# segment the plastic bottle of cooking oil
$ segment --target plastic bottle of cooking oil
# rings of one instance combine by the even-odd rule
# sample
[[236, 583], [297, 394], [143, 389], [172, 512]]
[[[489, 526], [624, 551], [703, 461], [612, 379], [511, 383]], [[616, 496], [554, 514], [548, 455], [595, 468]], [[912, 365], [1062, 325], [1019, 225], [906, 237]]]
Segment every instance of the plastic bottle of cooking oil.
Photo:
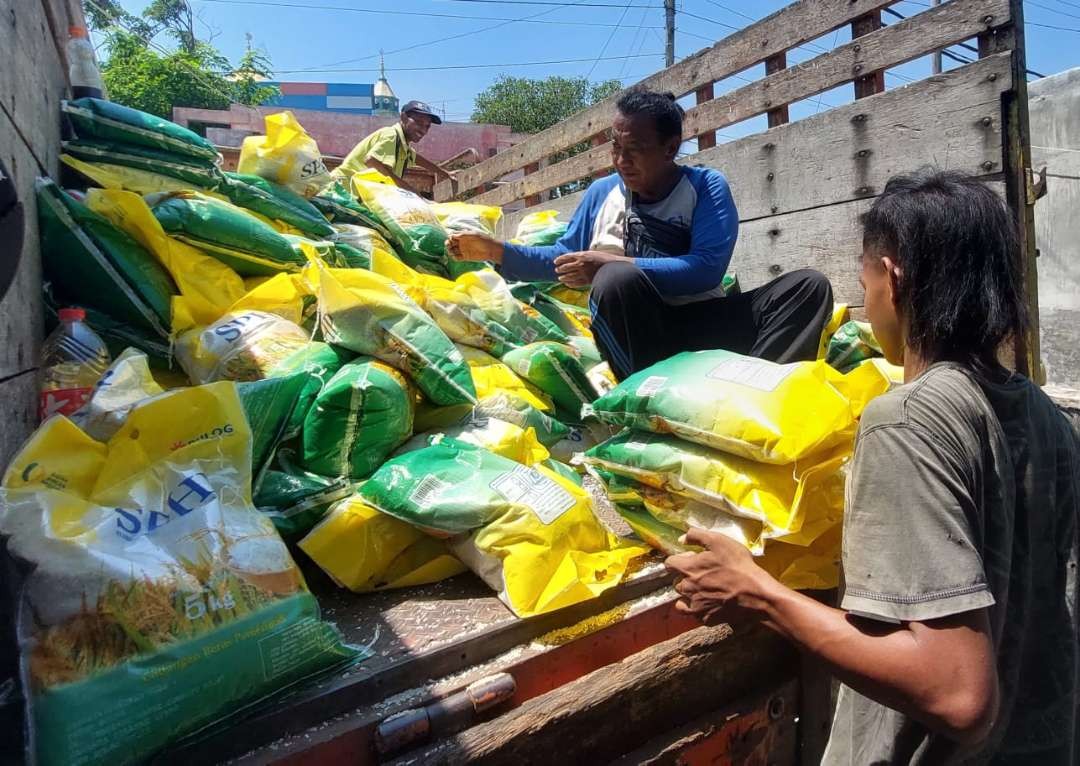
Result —
[[90, 397], [94, 387], [111, 364], [110, 354], [104, 342], [85, 322], [86, 314], [82, 308], [66, 308], [59, 311], [60, 324], [46, 340], [42, 348], [39, 372], [39, 418], [43, 420], [54, 414], [70, 415], [82, 407]]

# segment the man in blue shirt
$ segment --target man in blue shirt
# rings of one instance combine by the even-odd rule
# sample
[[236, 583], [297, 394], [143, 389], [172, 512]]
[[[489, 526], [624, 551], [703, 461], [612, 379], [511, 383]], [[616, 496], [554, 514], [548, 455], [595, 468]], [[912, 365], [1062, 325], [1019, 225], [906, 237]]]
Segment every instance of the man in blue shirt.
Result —
[[793, 271], [755, 290], [725, 297], [721, 285], [737, 239], [738, 215], [726, 179], [718, 170], [682, 166], [674, 162], [682, 141], [682, 112], [673, 95], [632, 89], [620, 97], [612, 127], [613, 164], [618, 173], [595, 182], [587, 189], [563, 237], [552, 246], [532, 247], [503, 243], [482, 235], [466, 234], [451, 236], [448, 247], [453, 258], [494, 262], [507, 280], [558, 281], [573, 287], [591, 286], [592, 328], [600, 350], [619, 380], [679, 352], [720, 348], [781, 362], [815, 358], [821, 331], [832, 309], [832, 289], [824, 275], [812, 270]]

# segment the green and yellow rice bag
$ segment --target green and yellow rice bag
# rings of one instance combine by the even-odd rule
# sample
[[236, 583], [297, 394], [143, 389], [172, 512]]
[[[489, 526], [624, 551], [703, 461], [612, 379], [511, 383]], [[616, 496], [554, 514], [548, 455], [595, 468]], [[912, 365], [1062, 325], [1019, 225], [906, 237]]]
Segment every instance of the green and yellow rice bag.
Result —
[[671, 435], [627, 431], [594, 447], [584, 454], [585, 463], [634, 480], [644, 485], [689, 498], [766, 525], [765, 537], [784, 537], [791, 541], [806, 541], [821, 530], [820, 520], [825, 519], [831, 524], [840, 519], [844, 505], [844, 476], [841, 470], [851, 449], [850, 442], [818, 462], [803, 466], [766, 464], [725, 453], [679, 439]]
[[339, 348], [320, 342], [311, 342], [293, 352], [271, 367], [267, 374], [272, 377], [303, 373], [305, 378], [305, 384], [300, 394], [286, 430], [286, 438], [291, 439], [300, 434], [304, 419], [322, 388], [354, 354], [348, 350]]
[[539, 246], [555, 244], [566, 232], [568, 224], [557, 220], [558, 212], [553, 210], [548, 210], [532, 213], [523, 217], [519, 223], [512, 242], [529, 246]]
[[278, 533], [288, 542], [295, 542], [308, 533], [326, 514], [332, 505], [353, 494], [353, 483], [346, 477], [326, 477], [304, 470], [297, 465], [294, 454], [289, 450], [281, 449], [273, 462], [262, 474], [255, 487], [253, 498], [255, 505], [263, 515], [270, 519]]
[[229, 199], [233, 204], [254, 212], [268, 219], [282, 222], [309, 237], [318, 238], [328, 238], [334, 235], [335, 230], [322, 213], [301, 195], [284, 186], [269, 181], [257, 175], [227, 172], [218, 192]]
[[78, 140], [61, 142], [65, 157], [78, 161], [68, 164], [81, 172], [88, 168], [90, 178], [98, 174], [93, 170], [101, 165], [125, 167], [140, 173], [151, 173], [169, 178], [173, 183], [182, 185], [185, 190], [199, 189], [208, 191], [218, 189], [224, 178], [217, 166], [160, 150], [132, 145], [111, 144], [95, 141]]
[[660, 433], [671, 432], [682, 438], [752, 460], [775, 464], [788, 464], [853, 441], [858, 412], [832, 382], [840, 376], [823, 361], [780, 364], [719, 350], [681, 353], [633, 375], [592, 404], [591, 413], [604, 423]]
[[445, 405], [475, 403], [476, 395], [469, 369], [460, 352], [427, 314], [394, 282], [380, 275], [357, 269], [331, 269], [312, 265], [304, 273], [317, 286], [323, 335], [326, 341], [379, 359], [405, 372], [434, 404]]
[[501, 599], [520, 617], [553, 611], [597, 596], [620, 582], [631, 560], [646, 552], [643, 547], [618, 540], [594, 515], [590, 494], [573, 482], [541, 466], [527, 467], [478, 447], [446, 438], [426, 448], [402, 455], [384, 464], [359, 490], [364, 499], [374, 507], [436, 536], [448, 539], [452, 551], [499, 594]]
[[506, 395], [519, 400], [544, 413], [550, 413], [554, 406], [549, 396], [520, 377], [502, 361], [482, 350], [457, 343], [458, 348], [469, 367], [476, 391], [478, 399], [482, 400], [499, 395]]
[[270, 275], [283, 271], [299, 271], [308, 260], [293, 247], [289, 240], [271, 226], [243, 209], [225, 201], [194, 192], [174, 194], [152, 195], [147, 201], [161, 226], [170, 236], [196, 247], [222, 262], [242, 276]]
[[446, 230], [441, 224], [435, 214], [430, 203], [413, 193], [395, 185], [366, 180], [358, 174], [352, 178], [352, 187], [361, 202], [377, 216], [391, 233], [399, 254], [404, 262], [420, 271], [441, 276], [447, 276]]
[[445, 541], [431, 537], [408, 524], [374, 509], [358, 494], [337, 502], [326, 515], [299, 543], [299, 547], [340, 586], [359, 593], [413, 586], [437, 582], [464, 572], [466, 568], [448, 549]]
[[0, 504], [0, 532], [27, 579], [18, 590], [27, 619], [19, 627], [36, 762], [45, 766], [94, 763], [131, 764], [146, 762], [181, 738], [319, 673], [335, 671], [363, 657], [363, 651], [344, 645], [335, 629], [320, 619], [319, 607], [274, 526], [253, 507], [251, 496], [251, 433], [234, 383], [224, 382], [167, 392], [138, 403], [108, 442], [94, 440], [61, 415], [47, 419], [14, 459], [4, 476]]
[[474, 415], [466, 422], [444, 428], [417, 434], [399, 448], [396, 455], [428, 447], [433, 438], [448, 438], [486, 449], [496, 454], [527, 466], [546, 463], [550, 457], [549, 451], [538, 441], [534, 428], [525, 428], [506, 421], [481, 415]]
[[571, 346], [549, 341], [534, 343], [511, 350], [501, 357], [503, 362], [521, 377], [549, 395], [561, 412], [575, 422], [579, 421], [583, 406], [597, 400], [598, 394], [583, 368], [578, 351]]
[[193, 382], [206, 383], [221, 380], [247, 381], [265, 379], [275, 367], [310, 343], [308, 334], [297, 325], [279, 316], [259, 311], [241, 311], [227, 314], [207, 327], [186, 332], [180, 336], [176, 344], [176, 357], [184, 371]]
[[847, 372], [867, 360], [884, 356], [881, 347], [873, 333], [871, 325], [866, 322], [851, 321], [841, 325], [830, 338], [825, 359], [829, 364], [842, 372]]
[[163, 151], [213, 165], [220, 161], [220, 155], [208, 140], [192, 131], [166, 119], [103, 99], [88, 97], [61, 102], [61, 110], [70, 121], [79, 138], [90, 139], [117, 145], [134, 145]]
[[408, 381], [401, 372], [383, 363], [370, 359], [357, 359], [342, 366], [320, 391], [304, 420], [302, 462], [307, 469], [325, 476], [346, 476], [356, 479], [366, 478], [398, 447], [413, 433], [413, 396]]

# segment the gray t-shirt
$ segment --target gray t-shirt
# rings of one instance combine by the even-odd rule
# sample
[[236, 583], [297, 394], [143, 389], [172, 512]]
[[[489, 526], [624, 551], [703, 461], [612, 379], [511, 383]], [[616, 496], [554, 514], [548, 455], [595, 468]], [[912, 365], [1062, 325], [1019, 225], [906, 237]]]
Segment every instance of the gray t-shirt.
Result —
[[924, 621], [982, 608], [988, 608], [1001, 688], [1000, 714], [987, 743], [967, 751], [900, 713], [841, 686], [831, 736], [823, 763], [844, 765], [960, 763], [1075, 764], [1074, 734], [1077, 727], [1078, 631], [1076, 604], [1077, 518], [1080, 513], [1080, 448], [1076, 434], [1055, 406], [1033, 383], [1017, 375], [994, 383], [960, 365], [944, 363], [873, 401], [863, 415], [850, 476], [844, 525], [842, 607], [861, 616], [888, 621]]

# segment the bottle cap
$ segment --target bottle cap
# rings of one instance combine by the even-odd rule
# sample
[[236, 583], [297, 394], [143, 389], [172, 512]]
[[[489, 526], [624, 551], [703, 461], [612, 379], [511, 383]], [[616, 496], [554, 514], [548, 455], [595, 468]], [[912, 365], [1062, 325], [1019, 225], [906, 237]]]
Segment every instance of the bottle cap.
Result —
[[86, 317], [86, 313], [84, 309], [80, 308], [65, 308], [58, 311], [60, 322], [83, 321]]
[[73, 25], [69, 27], [69, 36], [72, 38], [87, 38], [88, 36], [86, 27]]

